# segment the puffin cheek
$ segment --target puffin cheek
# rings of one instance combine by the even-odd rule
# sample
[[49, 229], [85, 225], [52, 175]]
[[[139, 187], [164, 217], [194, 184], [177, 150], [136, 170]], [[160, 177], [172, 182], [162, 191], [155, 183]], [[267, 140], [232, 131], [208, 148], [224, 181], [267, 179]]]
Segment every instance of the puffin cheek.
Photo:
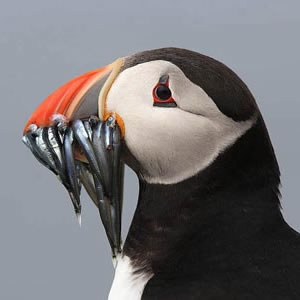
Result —
[[190, 126], [191, 119], [188, 116], [188, 120], [177, 118], [178, 122], [168, 122], [166, 118], [164, 123], [160, 123], [158, 119], [153, 118], [151, 122], [143, 125], [141, 130], [137, 130], [138, 126], [134, 127], [127, 131], [126, 142], [132, 154], [139, 163], [142, 168], [142, 174], [145, 180], [150, 183], [162, 183], [166, 184], [175, 183], [190, 177], [198, 171], [206, 166], [216, 152], [217, 144], [217, 133], [212, 123], [206, 119], [197, 117], [193, 124], [195, 126]]

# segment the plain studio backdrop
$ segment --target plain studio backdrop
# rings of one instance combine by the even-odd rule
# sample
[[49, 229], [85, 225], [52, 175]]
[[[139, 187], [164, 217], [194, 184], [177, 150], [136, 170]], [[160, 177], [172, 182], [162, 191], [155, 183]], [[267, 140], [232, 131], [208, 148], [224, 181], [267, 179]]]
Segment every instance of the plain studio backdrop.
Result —
[[[40, 165], [21, 141], [23, 127], [27, 119], [42, 100], [63, 83], [84, 72], [108, 64], [116, 59], [142, 50], [170, 46], [188, 48], [216, 58], [232, 68], [246, 83], [254, 95], [264, 116], [280, 164], [282, 175], [282, 205], [285, 218], [293, 228], [300, 231], [299, 167], [300, 136], [299, 131], [300, 44], [299, 40], [300, 18], [300, 1], [259, 0], [253, 1], [239, 0], [173, 1], [146, 1], [54, 0], [50, 1], [32, 0], [5, 1], [0, 0], [0, 61], [1, 125], [0, 253], [0, 300], [17, 300], [106, 299], [113, 277], [113, 269], [110, 257], [110, 249], [96, 209], [83, 192], [82, 229], [78, 225], [67, 193], [52, 173]], [[127, 169], [125, 183], [124, 216], [124, 238], [136, 204], [138, 189], [137, 180], [133, 172]]]

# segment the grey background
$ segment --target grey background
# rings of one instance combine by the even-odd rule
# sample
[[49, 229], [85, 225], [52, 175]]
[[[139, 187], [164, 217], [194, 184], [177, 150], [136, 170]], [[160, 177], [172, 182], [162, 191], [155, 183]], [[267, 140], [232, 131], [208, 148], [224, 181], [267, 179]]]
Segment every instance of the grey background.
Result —
[[[299, 127], [300, 45], [299, 41], [300, 1], [253, 0], [199, 1], [103, 1], [97, 0], [6, 1], [0, 0], [0, 60], [1, 126], [0, 253], [0, 299], [41, 299], [45, 300], [62, 299], [106, 299], [113, 275], [109, 249], [97, 212], [87, 197], [83, 195], [83, 225], [80, 229], [73, 214], [67, 194], [52, 174], [38, 163], [21, 142], [22, 130], [26, 120], [43, 98], [63, 83], [77, 75], [111, 62], [116, 58], [142, 50], [167, 46], [175, 46], [189, 48], [217, 58], [235, 70], [248, 85], [255, 96], [263, 113], [280, 163], [282, 174], [282, 203], [285, 218], [295, 229], [300, 230], [300, 203], [298, 198], [299, 178]], [[128, 227], [137, 197], [137, 181], [131, 170], [126, 170], [124, 233]]]

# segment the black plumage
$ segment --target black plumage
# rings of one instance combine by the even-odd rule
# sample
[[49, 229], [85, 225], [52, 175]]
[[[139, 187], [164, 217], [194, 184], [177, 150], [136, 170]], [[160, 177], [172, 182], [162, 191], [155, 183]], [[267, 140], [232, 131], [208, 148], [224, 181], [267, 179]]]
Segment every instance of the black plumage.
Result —
[[[142, 300], [195, 300], [205, 300], [220, 299], [225, 300], [300, 299], [300, 236], [283, 220], [279, 198], [280, 171], [263, 119], [251, 94], [246, 86], [234, 73], [221, 63], [197, 53], [181, 49], [167, 48], [137, 54], [126, 61], [124, 69], [146, 61], [161, 59], [170, 61], [178, 66], [190, 80], [202, 87], [224, 114], [237, 121], [247, 120], [257, 114], [257, 119], [254, 125], [230, 147], [220, 154], [211, 165], [194, 176], [179, 183], [167, 185], [147, 183], [140, 178], [140, 192], [137, 208], [124, 247], [124, 254], [130, 257], [138, 272], [151, 272], [155, 274], [146, 285]], [[124, 159], [138, 174], [141, 167], [127, 148]]]

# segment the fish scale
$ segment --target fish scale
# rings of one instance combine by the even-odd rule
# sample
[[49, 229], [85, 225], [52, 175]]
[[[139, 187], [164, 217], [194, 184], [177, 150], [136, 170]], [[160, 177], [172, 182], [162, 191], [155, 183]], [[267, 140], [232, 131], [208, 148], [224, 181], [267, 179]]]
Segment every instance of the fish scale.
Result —
[[[120, 129], [112, 116], [105, 121], [101, 121], [97, 117], [93, 116], [87, 120], [75, 120], [62, 126], [59, 122], [49, 127], [36, 128], [38, 126], [31, 126], [32, 129], [24, 135], [23, 141], [40, 163], [41, 163], [56, 175], [68, 191], [76, 214], [80, 224], [81, 205], [80, 201], [81, 185], [83, 185], [91, 199], [98, 209], [104, 227], [112, 250], [112, 256], [114, 257], [121, 252], [121, 215], [123, 192], [123, 184], [124, 176], [123, 172], [124, 166], [120, 159], [121, 139]], [[76, 159], [75, 153], [79, 151], [84, 154], [88, 163]]]

